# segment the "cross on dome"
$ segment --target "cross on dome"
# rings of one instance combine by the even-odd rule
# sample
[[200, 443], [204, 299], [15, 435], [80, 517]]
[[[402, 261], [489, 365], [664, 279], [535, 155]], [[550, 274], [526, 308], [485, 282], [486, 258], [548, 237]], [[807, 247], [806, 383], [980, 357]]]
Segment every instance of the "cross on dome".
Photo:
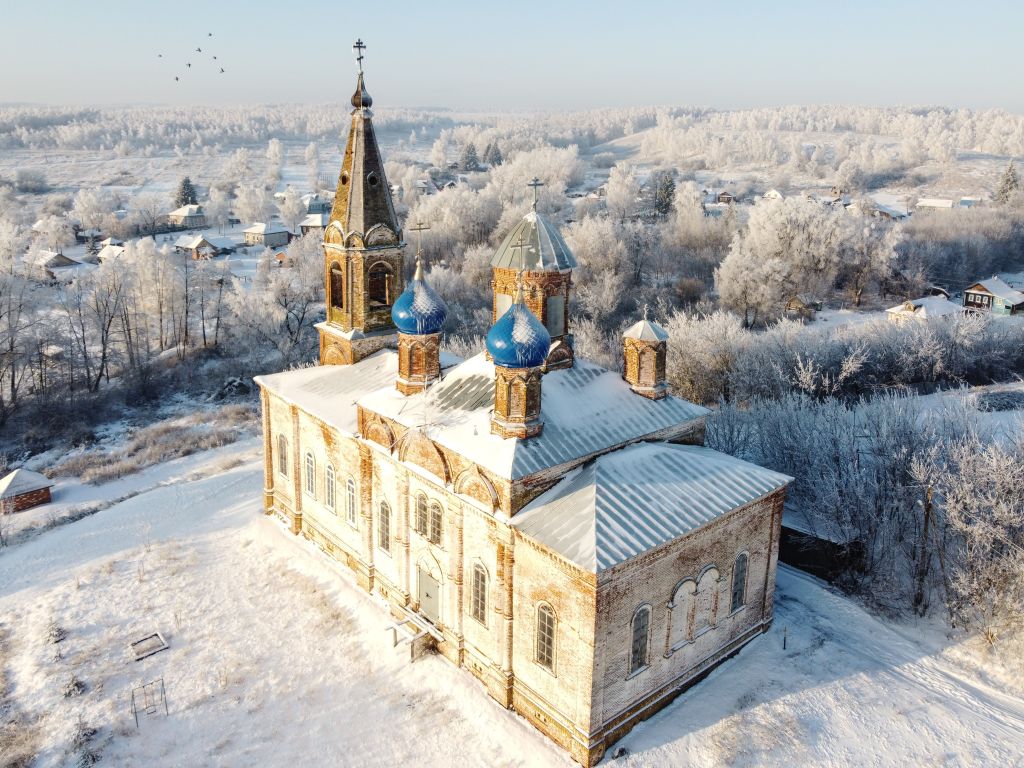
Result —
[[533, 210], [536, 211], [538, 204], [539, 190], [544, 184], [538, 177], [534, 177], [526, 186], [533, 188]]
[[357, 38], [357, 40], [352, 47], [357, 52], [356, 61], [357, 59], [358, 70], [360, 74], [363, 72], [362, 62], [364, 58], [362, 51], [367, 47], [362, 40]]
[[416, 253], [418, 259], [422, 253], [422, 231], [429, 230], [430, 226], [418, 221], [415, 226], [411, 227], [410, 230], [417, 233], [417, 249]]

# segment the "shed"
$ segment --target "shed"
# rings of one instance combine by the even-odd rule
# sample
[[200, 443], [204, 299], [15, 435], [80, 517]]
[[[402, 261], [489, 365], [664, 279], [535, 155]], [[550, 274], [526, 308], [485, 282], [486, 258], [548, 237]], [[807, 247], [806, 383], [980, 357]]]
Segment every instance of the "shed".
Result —
[[822, 302], [802, 295], [796, 295], [789, 298], [786, 303], [784, 309], [784, 313], [787, 318], [805, 320], [814, 320], [817, 312], [822, 310]]
[[51, 501], [51, 489], [54, 483], [40, 473], [24, 469], [15, 469], [0, 480], [0, 513], [19, 512]]
[[899, 325], [903, 325], [915, 320], [922, 322], [938, 317], [952, 317], [963, 313], [963, 307], [942, 296], [928, 296], [913, 300], [908, 300], [899, 305], [885, 310], [889, 321]]

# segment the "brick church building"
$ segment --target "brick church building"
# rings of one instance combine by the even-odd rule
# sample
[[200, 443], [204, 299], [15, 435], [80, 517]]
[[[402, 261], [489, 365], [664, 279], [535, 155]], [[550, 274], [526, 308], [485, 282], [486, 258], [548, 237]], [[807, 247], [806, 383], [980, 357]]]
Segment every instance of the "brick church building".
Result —
[[538, 213], [535, 206], [507, 235], [493, 258], [493, 326], [480, 353], [463, 361], [440, 351], [447, 307], [426, 280], [422, 261], [407, 265], [402, 225], [395, 212], [374, 129], [360, 58], [350, 128], [334, 204], [323, 240], [327, 317], [319, 326], [321, 366], [260, 376], [265, 458], [264, 509], [352, 570], [358, 585], [387, 599], [394, 617], [435, 645], [437, 653], [476, 676], [497, 702], [518, 712], [586, 767], [598, 761], [611, 744], [770, 626], [786, 476], [703, 447], [705, 408], [670, 395], [665, 383], [666, 332], [645, 316], [624, 334], [624, 370], [614, 372], [574, 355], [568, 302], [576, 261], [557, 227]]

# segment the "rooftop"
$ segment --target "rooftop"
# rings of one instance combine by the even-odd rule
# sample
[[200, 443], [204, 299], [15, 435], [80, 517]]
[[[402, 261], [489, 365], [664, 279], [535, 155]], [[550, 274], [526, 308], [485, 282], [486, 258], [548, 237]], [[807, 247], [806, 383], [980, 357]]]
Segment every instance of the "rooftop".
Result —
[[1024, 293], [1021, 292], [1011, 287], [1000, 278], [994, 276], [987, 279], [978, 281], [970, 286], [980, 285], [987, 291], [993, 295], [1003, 299], [1011, 304], [1015, 306], [1024, 302]]
[[543, 380], [541, 418], [544, 423], [542, 434], [527, 439], [503, 438], [490, 433], [491, 412], [494, 404], [495, 365], [482, 352], [448, 371], [428, 392], [426, 408], [422, 396], [404, 397], [390, 385], [359, 399], [359, 405], [406, 426], [420, 429], [436, 442], [476, 461], [483, 467], [501, 477], [515, 480], [702, 418], [709, 410], [673, 396], [654, 401], [635, 394], [619, 374], [577, 357], [574, 367], [545, 373]]
[[696, 530], [730, 512], [755, 501], [785, 486], [792, 478], [702, 446], [659, 443], [639, 443], [602, 456], [570, 474], [511, 519], [511, 525], [592, 573], [607, 570], [636, 556]]
[[16, 469], [0, 479], [0, 498], [5, 499], [45, 488], [53, 487], [54, 483], [42, 474], [25, 469]]
[[253, 234], [267, 234], [288, 233], [287, 229], [280, 225], [271, 223], [258, 222], [243, 230], [243, 232]]
[[[497, 250], [491, 262], [493, 267], [519, 269], [521, 265], [528, 271], [564, 271], [577, 267], [577, 262], [558, 229], [535, 211], [529, 211], [517, 225], [512, 228]], [[521, 238], [522, 250], [518, 247]]]

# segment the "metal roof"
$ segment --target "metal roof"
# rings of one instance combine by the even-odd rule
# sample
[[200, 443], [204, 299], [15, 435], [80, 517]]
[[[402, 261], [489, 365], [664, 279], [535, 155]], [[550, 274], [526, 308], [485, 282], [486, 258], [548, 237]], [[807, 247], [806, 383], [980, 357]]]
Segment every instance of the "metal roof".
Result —
[[988, 292], [1006, 301], [1015, 306], [1024, 302], [1024, 293], [1014, 289], [998, 277], [994, 277], [979, 281], [973, 285], [980, 285]]
[[666, 341], [669, 337], [668, 333], [661, 326], [646, 319], [646, 317], [623, 332], [623, 337], [647, 341]]
[[[515, 269], [523, 268], [528, 271], [563, 271], [577, 267], [577, 262], [558, 229], [535, 211], [530, 211], [507, 235], [491, 260], [492, 267]], [[524, 248], [519, 249], [520, 238]]]
[[[482, 352], [448, 371], [439, 382], [429, 387], [425, 409], [420, 396], [406, 397], [390, 386], [359, 399], [360, 406], [410, 427], [421, 429], [433, 440], [473, 460], [502, 478], [518, 479], [703, 418], [709, 410], [673, 396], [654, 401], [635, 394], [619, 374], [578, 357], [571, 368], [547, 372], [542, 379], [541, 419], [544, 424], [542, 434], [527, 439], [503, 438], [490, 433], [491, 412], [494, 404], [495, 369]], [[430, 414], [424, 427], [424, 413]]]
[[790, 477], [704, 447], [663, 443], [639, 443], [595, 459], [535, 500], [510, 520], [520, 531], [591, 572], [600, 572], [691, 532], [788, 484]]
[[51, 487], [55, 484], [43, 475], [39, 473], [25, 469], [17, 469], [0, 479], [0, 498], [6, 499], [19, 495]]

